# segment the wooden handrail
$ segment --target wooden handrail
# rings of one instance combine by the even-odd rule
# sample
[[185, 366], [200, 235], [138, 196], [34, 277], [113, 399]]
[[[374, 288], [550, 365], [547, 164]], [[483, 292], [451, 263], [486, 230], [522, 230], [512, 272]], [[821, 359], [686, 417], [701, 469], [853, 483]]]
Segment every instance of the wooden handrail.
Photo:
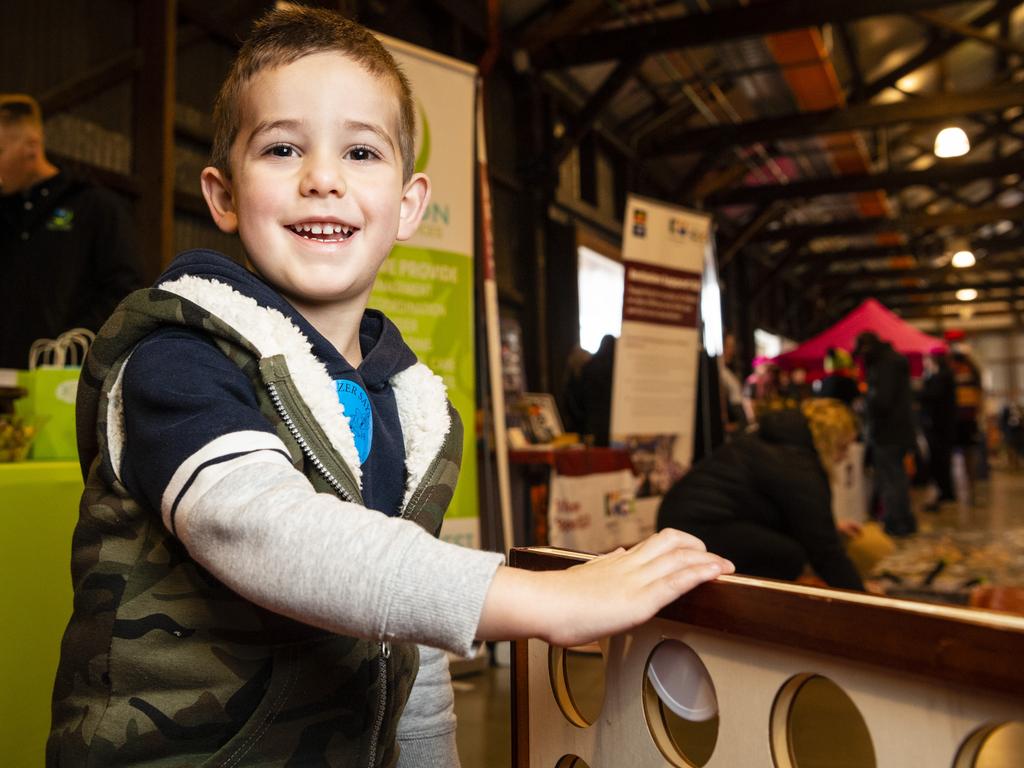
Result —
[[[783, 645], [997, 692], [1024, 696], [1024, 618], [985, 609], [950, 607], [834, 589], [807, 587], [787, 582], [737, 576], [723, 576], [694, 590], [664, 608], [657, 616], [746, 639]], [[512, 549], [510, 565], [535, 571], [560, 570], [588, 561], [594, 556], [546, 547]]]

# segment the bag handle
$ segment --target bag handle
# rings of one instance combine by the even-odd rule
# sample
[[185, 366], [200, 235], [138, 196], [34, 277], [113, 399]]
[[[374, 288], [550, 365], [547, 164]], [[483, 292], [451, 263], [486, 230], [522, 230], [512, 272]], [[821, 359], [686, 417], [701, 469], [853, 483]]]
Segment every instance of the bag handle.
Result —
[[61, 334], [57, 340], [57, 344], [65, 354], [65, 365], [78, 366], [82, 364], [95, 337], [93, 332], [85, 328], [75, 328]]
[[57, 339], [51, 339], [41, 338], [34, 341], [30, 347], [28, 363], [28, 369], [32, 371], [44, 366], [62, 368], [70, 365], [74, 367], [82, 364], [91, 344], [95, 338], [95, 334], [90, 330], [85, 328], [74, 328], [59, 335]]
[[53, 365], [56, 357], [56, 341], [52, 339], [41, 338], [35, 340], [30, 347], [28, 362], [28, 370], [33, 371], [38, 367], [46, 365]]

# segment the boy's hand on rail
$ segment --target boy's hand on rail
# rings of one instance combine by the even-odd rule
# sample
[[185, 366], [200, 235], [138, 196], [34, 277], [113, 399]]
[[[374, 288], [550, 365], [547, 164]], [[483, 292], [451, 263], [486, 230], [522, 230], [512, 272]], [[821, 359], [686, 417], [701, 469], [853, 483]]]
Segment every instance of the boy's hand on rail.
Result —
[[478, 633], [480, 640], [538, 637], [559, 646], [578, 645], [615, 634], [648, 621], [662, 607], [702, 583], [734, 571], [732, 563], [707, 551], [699, 539], [677, 530], [665, 529], [627, 550], [619, 549], [563, 571], [533, 572], [501, 567], [493, 582], [485, 602]]

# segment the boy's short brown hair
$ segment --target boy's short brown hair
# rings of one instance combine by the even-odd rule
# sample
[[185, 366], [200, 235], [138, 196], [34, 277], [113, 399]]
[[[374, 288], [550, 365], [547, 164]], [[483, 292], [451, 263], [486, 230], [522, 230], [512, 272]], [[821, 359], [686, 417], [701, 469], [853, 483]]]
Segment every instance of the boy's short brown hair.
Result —
[[26, 94], [0, 94], [0, 125], [5, 127], [23, 122], [29, 122], [38, 126], [42, 126], [42, 118], [40, 106], [34, 98]]
[[266, 69], [286, 65], [314, 53], [333, 52], [345, 55], [364, 67], [370, 74], [391, 82], [396, 91], [399, 102], [398, 140], [403, 170], [403, 181], [412, 176], [414, 161], [413, 152], [415, 113], [409, 82], [394, 58], [374, 35], [364, 27], [332, 11], [293, 5], [287, 5], [269, 12], [256, 22], [251, 34], [240, 50], [218, 95], [214, 107], [214, 135], [210, 163], [230, 176], [229, 155], [240, 126], [241, 97], [244, 89], [258, 73]]

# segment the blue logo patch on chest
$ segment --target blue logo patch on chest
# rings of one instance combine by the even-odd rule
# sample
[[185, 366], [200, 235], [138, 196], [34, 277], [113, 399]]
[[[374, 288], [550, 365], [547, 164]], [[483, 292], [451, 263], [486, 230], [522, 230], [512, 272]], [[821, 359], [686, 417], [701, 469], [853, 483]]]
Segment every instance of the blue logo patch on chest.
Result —
[[348, 419], [354, 439], [360, 462], [364, 463], [371, 449], [373, 433], [373, 421], [369, 398], [365, 390], [358, 383], [345, 379], [340, 379], [335, 382], [338, 399], [341, 404]]
[[52, 216], [46, 223], [46, 229], [53, 231], [57, 231], [68, 232], [73, 230], [74, 211], [67, 208], [61, 207], [54, 209]]

